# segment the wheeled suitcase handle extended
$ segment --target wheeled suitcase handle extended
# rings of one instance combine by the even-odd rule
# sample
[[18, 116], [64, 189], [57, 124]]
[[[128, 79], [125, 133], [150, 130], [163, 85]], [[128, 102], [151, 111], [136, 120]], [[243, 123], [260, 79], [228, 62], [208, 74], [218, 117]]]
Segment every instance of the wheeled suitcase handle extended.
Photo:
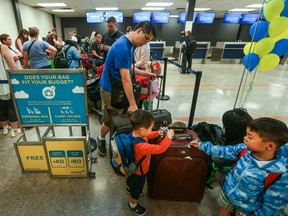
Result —
[[190, 134], [176, 134], [173, 138], [172, 140], [187, 140], [192, 141], [193, 140], [197, 140], [197, 138]]

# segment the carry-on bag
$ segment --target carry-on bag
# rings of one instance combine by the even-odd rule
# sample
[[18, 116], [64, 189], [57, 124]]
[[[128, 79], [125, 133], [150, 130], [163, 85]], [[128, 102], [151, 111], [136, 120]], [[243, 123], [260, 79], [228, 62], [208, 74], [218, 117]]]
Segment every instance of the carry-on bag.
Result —
[[148, 193], [148, 197], [156, 199], [178, 201], [183, 201], [200, 202], [202, 199], [204, 194], [208, 163], [208, 155], [191, 146], [187, 145], [191, 140], [198, 138], [195, 132], [191, 130], [182, 131], [184, 132], [176, 133], [172, 143], [164, 153], [157, 155], [151, 155], [150, 170], [147, 175]]

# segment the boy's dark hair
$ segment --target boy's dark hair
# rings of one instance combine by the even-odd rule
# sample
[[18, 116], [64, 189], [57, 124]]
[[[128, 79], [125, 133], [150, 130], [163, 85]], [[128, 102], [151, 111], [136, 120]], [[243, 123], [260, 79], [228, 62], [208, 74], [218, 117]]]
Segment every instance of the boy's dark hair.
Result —
[[282, 146], [287, 143], [288, 143], [288, 129], [285, 123], [282, 122], [278, 120], [272, 118], [262, 117], [264, 118], [259, 118], [252, 121], [248, 124], [248, 128], [252, 131], [258, 133], [259, 137], [264, 141], [270, 141], [274, 142], [277, 146], [277, 148], [278, 148]]
[[222, 118], [223, 127], [225, 132], [224, 133], [225, 144], [228, 145], [242, 143], [243, 141], [244, 136], [246, 135], [246, 131], [248, 123], [252, 121], [253, 119], [245, 110], [238, 108], [235, 109], [226, 111], [223, 115]]
[[142, 110], [138, 110], [131, 114], [130, 121], [132, 125], [134, 131], [142, 127], [146, 128], [147, 129], [153, 124], [155, 120], [151, 113], [147, 112], [149, 111]]
[[143, 21], [139, 22], [134, 28], [134, 32], [135, 31], [140, 28], [142, 28], [143, 31], [147, 34], [153, 33], [151, 34], [155, 37], [154, 38], [158, 35], [156, 35], [156, 30], [152, 23], [153, 22], [147, 21]]

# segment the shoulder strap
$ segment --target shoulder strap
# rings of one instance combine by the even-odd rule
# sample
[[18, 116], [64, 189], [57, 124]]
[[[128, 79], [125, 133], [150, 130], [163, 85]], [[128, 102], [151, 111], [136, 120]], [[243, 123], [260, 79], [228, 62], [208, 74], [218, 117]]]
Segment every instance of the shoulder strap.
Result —
[[70, 66], [71, 60], [67, 60], [66, 55], [68, 51], [72, 46], [73, 45], [69, 45], [64, 51], [63, 49], [63, 53], [66, 60], [68, 64], [68, 66]]
[[[264, 188], [266, 189], [278, 179], [281, 175], [282, 174], [271, 172], [271, 174], [270, 172], [264, 180]], [[247, 153], [247, 149], [245, 148], [241, 150], [240, 153], [240, 158], [246, 154]]]
[[[3, 58], [2, 51], [2, 47], [0, 43], [0, 49], [1, 57], [4, 69], [6, 70], [5, 64]], [[6, 84], [6, 81], [7, 81], [8, 84], [8, 80], [4, 80], [3, 79], [3, 84]], [[4, 81], [5, 81], [5, 82], [4, 83]]]
[[28, 47], [27, 54], [28, 52], [28, 56], [29, 58], [29, 53], [31, 48], [34, 43], [35, 43], [36, 39], [35, 40], [31, 42], [30, 46]]

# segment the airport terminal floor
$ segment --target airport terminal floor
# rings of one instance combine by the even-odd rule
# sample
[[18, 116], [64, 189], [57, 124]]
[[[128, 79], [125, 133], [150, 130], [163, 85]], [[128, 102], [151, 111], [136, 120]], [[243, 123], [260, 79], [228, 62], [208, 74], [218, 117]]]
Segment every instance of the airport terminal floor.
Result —
[[[125, 178], [114, 173], [112, 169], [107, 156], [101, 157], [96, 150], [92, 153], [93, 157], [97, 157], [97, 163], [92, 165], [92, 171], [96, 172], [96, 178], [51, 178], [48, 173], [22, 173], [18, 161], [13, 144], [17, 139], [9, 135], [3, 136], [1, 130], [0, 139], [0, 216], [29, 216], [33, 215], [50, 216], [62, 215], [89, 216], [95, 215], [100, 216], [122, 216], [133, 215], [127, 207], [127, 195], [125, 189]], [[242, 64], [232, 63], [208, 62], [204, 64], [194, 61], [192, 66], [193, 70], [203, 71], [199, 94], [193, 124], [204, 121], [221, 125], [221, 118], [224, 112], [233, 108], [243, 70]], [[250, 92], [247, 101], [247, 110], [254, 118], [266, 116], [277, 118], [288, 124], [288, 65], [280, 65], [276, 68], [264, 73], [258, 72], [255, 78], [253, 87]], [[200, 203], [183, 202], [156, 200], [147, 197], [147, 187], [144, 188], [144, 196], [138, 200], [147, 210], [147, 215], [160, 216], [213, 216], [217, 214], [216, 196], [221, 190], [219, 185], [214, 181], [211, 189], [206, 187], [203, 199]], [[195, 79], [195, 74], [180, 74], [176, 65], [168, 64], [165, 94], [171, 98], [167, 101], [160, 101], [160, 108], [169, 110], [174, 121], [188, 122]], [[99, 134], [99, 124], [97, 112], [89, 112], [91, 137], [96, 138]], [[35, 128], [25, 129], [29, 139], [36, 137]], [[249, 85], [249, 75], [243, 95], [238, 96], [244, 101]], [[108, 135], [105, 140], [108, 144]], [[155, 107], [157, 103], [155, 99], [154, 103]]]

